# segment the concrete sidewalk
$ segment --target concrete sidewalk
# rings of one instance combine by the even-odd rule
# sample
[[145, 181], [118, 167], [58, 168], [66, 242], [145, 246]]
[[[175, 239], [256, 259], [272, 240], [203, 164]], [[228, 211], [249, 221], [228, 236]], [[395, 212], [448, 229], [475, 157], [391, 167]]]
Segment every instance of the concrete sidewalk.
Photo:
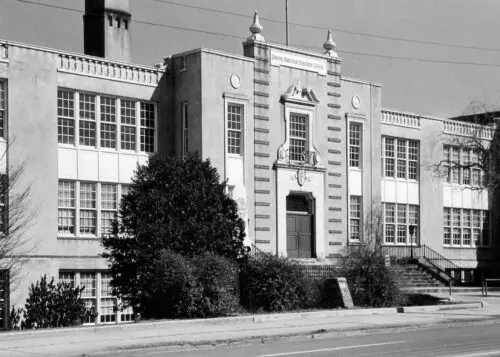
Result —
[[398, 313], [396, 308], [378, 309], [330, 310], [303, 313], [260, 315], [216, 319], [148, 322], [126, 325], [118, 325], [50, 330], [42, 330], [0, 333], [0, 356], [89, 356], [118, 355], [120, 349], [166, 346], [178, 347], [185, 345], [229, 344], [258, 339], [271, 339], [295, 336], [309, 336], [330, 333], [346, 334], [363, 333], [385, 329], [422, 328], [440, 325], [454, 325], [466, 323], [500, 323], [500, 294], [486, 298], [476, 294], [453, 296], [451, 300], [468, 302], [461, 305], [446, 305], [416, 308], [406, 308], [404, 313]]

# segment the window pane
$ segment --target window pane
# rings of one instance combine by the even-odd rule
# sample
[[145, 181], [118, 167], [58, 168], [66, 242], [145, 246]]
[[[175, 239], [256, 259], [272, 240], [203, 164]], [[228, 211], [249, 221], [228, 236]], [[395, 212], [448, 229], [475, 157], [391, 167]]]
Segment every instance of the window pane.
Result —
[[136, 129], [135, 127], [122, 125], [121, 128], [121, 148], [125, 150], [135, 150], [136, 148]]
[[101, 208], [107, 210], [116, 210], [117, 206], [117, 185], [113, 184], [101, 184]]
[[228, 104], [227, 111], [228, 142], [227, 147], [228, 153], [233, 154], [238, 154], [238, 155], [242, 153], [242, 145], [241, 138], [242, 134], [243, 114], [243, 107], [240, 105]]
[[89, 120], [95, 120], [96, 116], [95, 117], [96, 113], [95, 101], [96, 97], [93, 95], [82, 93], [80, 93], [79, 99], [80, 115], [80, 119]]
[[100, 313], [100, 320], [102, 323], [109, 322], [115, 322], [116, 320], [116, 299], [112, 298], [107, 298], [99, 300], [101, 304]]
[[86, 298], [95, 297], [96, 295], [96, 277], [95, 273], [80, 273], [80, 286], [84, 286], [84, 289], [81, 294], [82, 298]]
[[112, 231], [112, 223], [118, 214], [114, 211], [101, 211], [101, 233], [104, 234], [111, 233]]
[[306, 115], [294, 113], [290, 113], [289, 123], [290, 127], [290, 133], [289, 156], [290, 160], [297, 161], [302, 161], [305, 159], [305, 155], [307, 155], [308, 147], [307, 141], [308, 137], [308, 116]]
[[6, 105], [6, 84], [4, 81], [0, 80], [0, 137], [4, 138], [4, 131], [5, 119], [6, 113], [5, 115]]
[[386, 243], [394, 243], [395, 241], [395, 226], [392, 224], [386, 224], [385, 227], [385, 239]]
[[101, 131], [100, 136], [101, 134], [101, 147], [108, 148], [116, 148], [116, 125], [114, 124], [101, 123], [100, 127]]
[[63, 209], [59, 208], [58, 211], [58, 233], [65, 234], [72, 234], [72, 236], [75, 232], [75, 210], [73, 209]]
[[360, 167], [360, 162], [361, 140], [361, 125], [358, 123], [350, 123], [349, 126], [349, 167]]
[[350, 239], [353, 240], [360, 240], [361, 228], [361, 196], [350, 196]]
[[75, 208], [75, 182], [69, 181], [63, 181], [61, 179], [58, 183], [58, 207], [66, 207]]
[[111, 273], [110, 273], [105, 272], [101, 273], [101, 296], [105, 297], [109, 297], [112, 296], [112, 290], [111, 283], [112, 277]]
[[85, 210], [81, 209], [83, 210], [80, 210], [80, 233], [89, 234], [95, 235], [96, 231], [96, 211]]
[[96, 208], [96, 184], [94, 183], [82, 183], [84, 182], [80, 183], [80, 207], [83, 208]]
[[80, 145], [91, 146], [95, 146], [96, 142], [96, 123], [82, 120], [80, 120], [79, 123], [79, 141]]
[[74, 129], [75, 131], [74, 124], [74, 120], [70, 119], [60, 118], [58, 118], [58, 142], [64, 144], [74, 144]]
[[104, 122], [115, 123], [116, 121], [116, 100], [113, 98], [102, 96], [101, 99], [101, 121]]
[[59, 272], [59, 280], [60, 282], [69, 283], [73, 288], [75, 285], [75, 273], [73, 272]]
[[135, 126], [136, 122], [136, 102], [131, 100], [121, 99], [121, 123], [127, 125]]

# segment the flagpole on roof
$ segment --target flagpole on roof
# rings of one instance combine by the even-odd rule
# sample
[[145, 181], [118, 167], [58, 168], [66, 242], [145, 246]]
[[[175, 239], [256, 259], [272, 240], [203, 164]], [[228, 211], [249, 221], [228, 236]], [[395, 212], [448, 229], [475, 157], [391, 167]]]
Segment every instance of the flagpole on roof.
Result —
[[289, 44], [289, 40], [288, 25], [288, 0], [285, 0], [285, 12], [286, 34], [286, 46], [290, 45]]

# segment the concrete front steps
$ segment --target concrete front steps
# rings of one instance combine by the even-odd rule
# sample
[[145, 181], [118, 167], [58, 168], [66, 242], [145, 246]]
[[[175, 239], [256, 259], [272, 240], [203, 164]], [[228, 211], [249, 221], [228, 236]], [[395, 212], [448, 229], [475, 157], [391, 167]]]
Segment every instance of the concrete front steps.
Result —
[[397, 264], [391, 266], [392, 270], [395, 272], [397, 281], [400, 287], [404, 289], [419, 288], [447, 288], [447, 284], [435, 278], [416, 264], [409, 264], [401, 265]]

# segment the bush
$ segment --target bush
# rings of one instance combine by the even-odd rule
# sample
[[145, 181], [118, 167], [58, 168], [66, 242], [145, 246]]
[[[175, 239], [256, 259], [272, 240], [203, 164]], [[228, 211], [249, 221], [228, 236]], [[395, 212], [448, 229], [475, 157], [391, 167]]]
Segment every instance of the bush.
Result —
[[193, 258], [192, 263], [195, 275], [202, 289], [202, 298], [198, 306], [198, 314], [207, 317], [227, 316], [235, 313], [241, 310], [239, 303], [239, 267], [235, 262], [223, 257], [210, 253], [205, 254]]
[[34, 284], [32, 283], [29, 289], [29, 294], [26, 300], [25, 309], [14, 311], [14, 315], [20, 316], [21, 312], [24, 314], [24, 320], [21, 325], [23, 329], [64, 327], [71, 326], [80, 325], [89, 317], [93, 315], [93, 312], [87, 309], [84, 301], [80, 296], [84, 287], [73, 287], [70, 283], [58, 282], [56, 286], [53, 277], [48, 283], [46, 275]]
[[137, 287], [140, 292], [139, 298], [131, 301], [132, 305], [144, 318], [188, 318], [197, 316], [197, 306], [201, 298], [202, 289], [197, 283], [196, 279], [191, 266], [187, 260], [179, 254], [163, 250], [156, 260], [152, 262], [151, 267], [141, 275], [140, 283], [141, 285]]
[[280, 258], [270, 255], [266, 255], [258, 259], [249, 259], [247, 263], [242, 270], [242, 302], [244, 306], [251, 310], [255, 310], [261, 308], [267, 311], [285, 311], [314, 307], [318, 304], [319, 296], [318, 286], [312, 280], [307, 278], [297, 263], [285, 258]]
[[175, 252], [189, 258], [209, 252], [223, 256], [235, 261], [241, 259], [248, 253], [243, 243], [245, 236], [245, 222], [239, 217], [237, 203], [226, 195], [226, 183], [220, 180], [218, 173], [208, 160], [203, 160], [196, 154], [190, 154], [183, 159], [171, 157], [166, 158], [156, 155], [149, 158], [148, 165], [139, 166], [133, 178], [129, 193], [123, 197], [119, 211], [120, 220], [114, 220], [112, 233], [102, 237], [102, 244], [105, 250], [101, 257], [109, 258], [112, 277], [111, 283], [114, 294], [133, 307], [148, 299], [143, 296], [144, 276], [152, 277], [159, 267], [155, 266], [156, 262], [161, 261], [160, 252], [165, 251]]
[[362, 248], [349, 251], [343, 262], [343, 273], [347, 279], [348, 284], [355, 306], [383, 307], [396, 306], [404, 304], [404, 295], [399, 288], [396, 282], [396, 277], [390, 268], [385, 265], [385, 257], [381, 250], [372, 250], [368, 248]]

